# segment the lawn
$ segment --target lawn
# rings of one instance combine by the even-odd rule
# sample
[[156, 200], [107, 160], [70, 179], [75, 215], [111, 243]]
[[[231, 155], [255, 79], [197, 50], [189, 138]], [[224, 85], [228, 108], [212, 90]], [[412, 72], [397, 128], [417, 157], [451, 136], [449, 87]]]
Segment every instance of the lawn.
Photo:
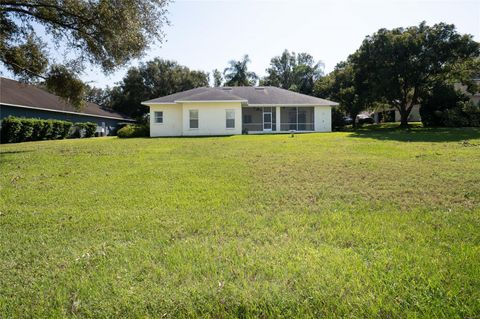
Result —
[[44, 318], [67, 317], [92, 318], [144, 317], [180, 318], [185, 317], [288, 317], [445, 317], [480, 318], [480, 129], [414, 129], [407, 131], [384, 128], [337, 133], [189, 138], [124, 139], [110, 138], [35, 142], [0, 145], [0, 318]]

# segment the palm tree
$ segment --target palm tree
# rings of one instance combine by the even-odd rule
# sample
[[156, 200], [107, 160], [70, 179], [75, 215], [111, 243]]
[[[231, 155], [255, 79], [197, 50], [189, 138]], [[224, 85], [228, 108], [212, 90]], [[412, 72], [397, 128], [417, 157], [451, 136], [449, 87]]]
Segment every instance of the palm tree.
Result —
[[229, 66], [224, 71], [224, 76], [226, 81], [225, 86], [252, 86], [257, 83], [258, 77], [254, 72], [249, 72], [247, 66], [250, 61], [248, 55], [244, 55], [243, 59], [239, 61], [233, 60], [229, 61]]

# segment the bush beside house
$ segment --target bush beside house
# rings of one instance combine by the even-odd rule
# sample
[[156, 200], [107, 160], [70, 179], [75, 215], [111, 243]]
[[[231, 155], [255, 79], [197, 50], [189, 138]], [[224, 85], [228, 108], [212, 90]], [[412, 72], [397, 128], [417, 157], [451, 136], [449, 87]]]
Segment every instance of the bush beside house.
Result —
[[149, 137], [149, 127], [146, 125], [127, 125], [117, 131], [117, 136], [121, 138], [145, 137]]
[[[2, 122], [0, 134], [2, 143], [13, 143], [29, 141], [49, 140], [64, 139], [68, 137], [73, 137], [76, 135], [70, 133], [73, 126], [73, 123], [67, 121], [57, 120], [50, 120], [32, 119], [12, 117], [9, 117], [2, 120]], [[85, 123], [76, 123], [74, 127], [78, 127], [85, 132], [81, 137], [94, 137], [97, 125], [95, 123], [87, 122]]]
[[82, 123], [76, 123], [74, 124], [72, 134], [71, 132], [71, 137], [78, 138], [87, 138], [94, 137], [95, 135], [96, 130], [97, 126], [95, 123], [89, 122], [86, 122]]

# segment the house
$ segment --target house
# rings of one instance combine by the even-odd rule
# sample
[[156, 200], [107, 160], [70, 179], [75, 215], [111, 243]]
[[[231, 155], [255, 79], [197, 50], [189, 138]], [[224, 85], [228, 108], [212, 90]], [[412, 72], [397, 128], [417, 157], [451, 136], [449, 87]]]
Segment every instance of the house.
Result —
[[[395, 107], [387, 110], [374, 112], [372, 115], [376, 123], [385, 122], [400, 122], [401, 118], [399, 111]], [[467, 86], [463, 85], [459, 83], [455, 83], [454, 88], [462, 93], [466, 94], [474, 104], [480, 103], [480, 91], [473, 94], [467, 91]], [[413, 106], [411, 111], [408, 117], [408, 122], [421, 122], [420, 106], [421, 107], [420, 103]], [[473, 81], [480, 87], [480, 78], [476, 77], [478, 78], [473, 78]]]
[[119, 125], [123, 123], [133, 123], [135, 121], [118, 113], [103, 109], [97, 104], [86, 102], [84, 107], [79, 110], [60, 98], [38, 87], [9, 79], [0, 77], [0, 120], [10, 116], [29, 118], [48, 119], [63, 120], [73, 122], [92, 122], [97, 124], [97, 132], [102, 135], [111, 135], [115, 133]]
[[217, 135], [233, 135], [245, 133], [277, 133], [293, 131], [300, 132], [331, 132], [331, 107], [339, 105], [334, 102], [274, 87], [221, 87], [217, 88], [201, 87], [146, 101], [142, 103], [150, 107], [150, 136], [194, 136]]
[[[373, 112], [371, 115], [376, 123], [385, 122], [401, 122], [401, 117], [400, 112], [395, 108], [385, 110]], [[420, 104], [415, 104], [412, 108], [410, 113], [408, 117], [409, 122], [421, 122], [420, 108]]]

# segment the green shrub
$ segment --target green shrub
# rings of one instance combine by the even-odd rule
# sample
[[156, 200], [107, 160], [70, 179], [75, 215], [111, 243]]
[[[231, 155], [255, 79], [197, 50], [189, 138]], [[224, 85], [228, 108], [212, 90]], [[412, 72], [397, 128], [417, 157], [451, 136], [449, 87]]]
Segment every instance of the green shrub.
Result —
[[420, 113], [422, 120], [424, 126], [437, 126], [458, 127], [479, 126], [480, 114], [480, 107], [469, 100], [469, 96], [458, 90], [452, 85], [444, 83], [436, 83], [430, 93], [424, 97], [420, 109]]
[[20, 119], [13, 117], [8, 117], [2, 120], [2, 126], [1, 137], [2, 143], [9, 143], [18, 142], [18, 137], [22, 127], [22, 123], [21, 123]]
[[52, 120], [52, 131], [51, 136], [52, 134], [53, 139], [58, 139], [63, 131], [63, 125], [62, 121]]
[[144, 125], [126, 125], [117, 131], [117, 136], [121, 138], [146, 137], [149, 136], [149, 130], [148, 126]]
[[70, 137], [75, 138], [82, 138], [84, 134], [84, 127], [83, 123], [75, 123], [73, 126], [73, 131], [70, 136]]
[[60, 133], [60, 138], [63, 139], [67, 138], [69, 135], [70, 130], [73, 125], [73, 123], [69, 122], [64, 122], [63, 124], [63, 128], [61, 132]]
[[22, 119], [24, 118], [20, 119], [21, 127], [19, 132], [17, 138], [19, 142], [27, 141], [31, 140], [31, 139], [33, 132], [34, 120], [32, 119]]
[[34, 141], [42, 140], [44, 138], [45, 134], [44, 133], [46, 124], [45, 122], [47, 121], [34, 121], [33, 126], [33, 130], [31, 139]]
[[87, 122], [83, 123], [85, 126], [85, 137], [87, 138], [94, 137], [97, 128], [97, 124], [95, 123], [90, 122]]
[[51, 120], [45, 120], [47, 121], [43, 121], [42, 138], [40, 139], [51, 139], [52, 137], [53, 128], [53, 124]]
[[50, 120], [30, 119], [10, 117], [3, 120], [2, 123], [1, 142], [5, 143], [31, 141], [35, 141], [49, 139], [61, 139], [67, 137], [72, 124], [71, 122], [56, 120]]
[[97, 124], [96, 123], [88, 122], [80, 122], [74, 124], [75, 129], [72, 135], [72, 137], [79, 138], [87, 138], [94, 137], [97, 128]]
[[344, 113], [339, 110], [336, 108], [332, 108], [332, 125], [335, 130], [340, 130], [344, 128], [346, 124], [345, 121], [344, 117], [345, 117]]

